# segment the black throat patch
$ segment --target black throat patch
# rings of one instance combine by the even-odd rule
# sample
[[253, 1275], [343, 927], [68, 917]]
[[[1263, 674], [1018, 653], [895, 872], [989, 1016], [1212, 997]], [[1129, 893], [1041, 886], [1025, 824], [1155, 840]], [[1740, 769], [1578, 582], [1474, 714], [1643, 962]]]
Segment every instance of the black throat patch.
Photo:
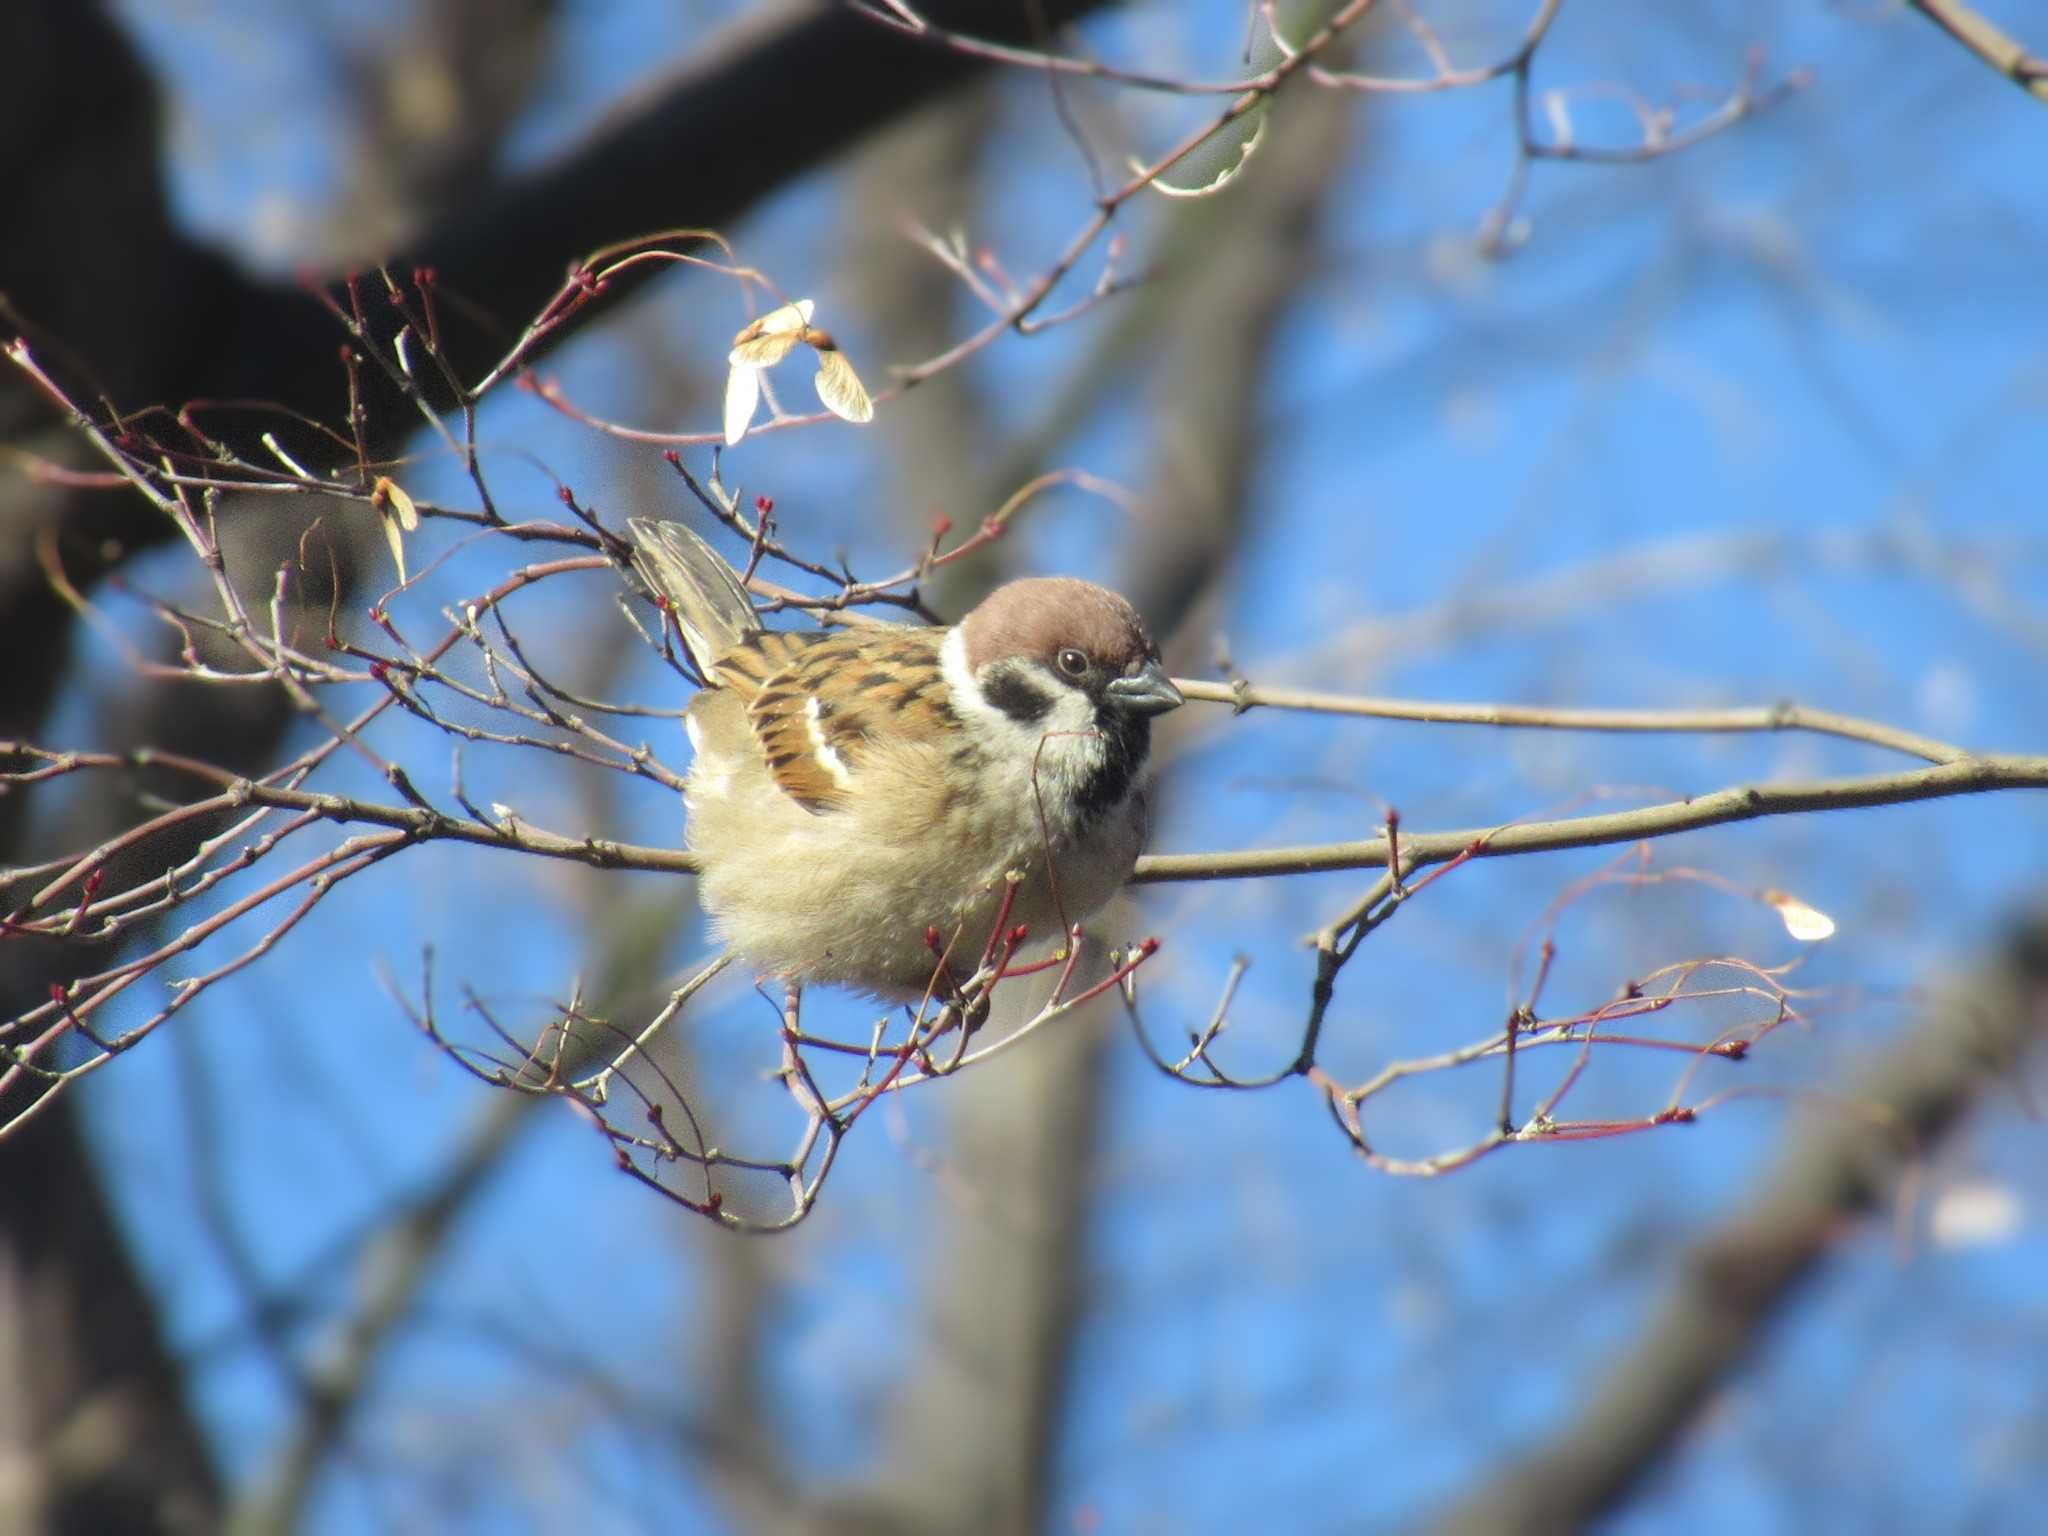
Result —
[[1091, 821], [1120, 806], [1130, 794], [1148, 756], [1151, 720], [1109, 708], [1098, 712], [1097, 731], [1104, 749], [1102, 761], [1081, 785], [1077, 795], [1077, 809], [1084, 821]]

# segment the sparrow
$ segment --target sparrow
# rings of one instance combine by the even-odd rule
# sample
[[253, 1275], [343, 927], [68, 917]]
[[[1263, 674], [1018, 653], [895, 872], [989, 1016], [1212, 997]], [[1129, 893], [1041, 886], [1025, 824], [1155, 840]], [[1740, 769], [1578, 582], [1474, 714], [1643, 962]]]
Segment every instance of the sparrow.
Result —
[[631, 520], [635, 570], [675, 621], [685, 650], [706, 683], [685, 713], [694, 756], [685, 780], [686, 842], [699, 861], [700, 897], [719, 939], [760, 974], [793, 988], [829, 983], [898, 1002], [946, 992], [946, 977], [971, 975], [999, 923], [1038, 939], [1061, 937], [1107, 902], [1129, 877], [1148, 830], [1146, 766], [1152, 718], [1183, 703], [1139, 614], [1120, 595], [1081, 579], [1033, 578], [1006, 583], [950, 628], [874, 624], [837, 631], [767, 630], [734, 569], [695, 533], [673, 520]]

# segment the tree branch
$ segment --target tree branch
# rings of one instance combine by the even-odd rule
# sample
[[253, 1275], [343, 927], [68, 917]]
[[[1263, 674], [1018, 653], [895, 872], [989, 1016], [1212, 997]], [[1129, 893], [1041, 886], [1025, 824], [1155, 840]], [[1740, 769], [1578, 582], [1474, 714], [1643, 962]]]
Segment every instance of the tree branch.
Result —
[[1963, 748], [1877, 722], [1785, 702], [1769, 706], [1684, 709], [1603, 709], [1427, 701], [1345, 695], [1301, 689], [1261, 687], [1239, 680], [1226, 684], [1176, 678], [1177, 685], [1190, 700], [1230, 704], [1241, 714], [1257, 707], [1433, 723], [1625, 733], [1731, 733], [1800, 730], [1863, 742], [1939, 763], [1958, 761], [1970, 755]]
[[1910, 4], [1988, 65], [2040, 102], [2048, 105], [2048, 60], [2032, 54], [2027, 48], [1961, 0], [1909, 0]]
[[[1419, 867], [1445, 863], [1460, 856], [1491, 857], [1602, 846], [1774, 816], [1895, 804], [2003, 789], [2048, 788], [2048, 756], [1996, 756], [1970, 758], [1903, 773], [1732, 787], [1708, 794], [1623, 812], [1437, 833], [1401, 833], [1402, 859]], [[1132, 884], [1243, 878], [1386, 867], [1390, 842], [1382, 837], [1348, 842], [1238, 851], [1149, 855], [1139, 860]]]

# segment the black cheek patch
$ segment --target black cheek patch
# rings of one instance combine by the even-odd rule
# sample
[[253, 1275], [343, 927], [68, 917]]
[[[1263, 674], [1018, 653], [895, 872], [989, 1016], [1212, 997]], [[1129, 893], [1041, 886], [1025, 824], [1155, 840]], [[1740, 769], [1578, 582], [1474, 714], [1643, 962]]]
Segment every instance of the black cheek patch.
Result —
[[986, 702], [1014, 720], [1024, 724], [1037, 723], [1051, 711], [1055, 700], [1016, 671], [1002, 671], [986, 678], [980, 687]]

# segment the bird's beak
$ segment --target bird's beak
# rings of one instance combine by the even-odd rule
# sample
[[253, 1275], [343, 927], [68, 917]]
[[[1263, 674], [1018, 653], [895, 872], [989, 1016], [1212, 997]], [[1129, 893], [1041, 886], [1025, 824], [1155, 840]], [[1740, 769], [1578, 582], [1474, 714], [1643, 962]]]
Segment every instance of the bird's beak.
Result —
[[1183, 693], [1176, 687], [1159, 662], [1150, 660], [1138, 674], [1117, 677], [1108, 683], [1106, 691], [1110, 700], [1122, 710], [1134, 714], [1149, 716], [1172, 710], [1185, 702]]

